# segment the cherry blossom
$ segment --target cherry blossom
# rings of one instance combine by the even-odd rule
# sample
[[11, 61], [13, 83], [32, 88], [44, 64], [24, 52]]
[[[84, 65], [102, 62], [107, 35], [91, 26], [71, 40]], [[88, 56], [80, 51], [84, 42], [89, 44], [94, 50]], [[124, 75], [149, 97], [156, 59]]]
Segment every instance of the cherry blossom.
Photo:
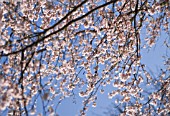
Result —
[[[38, 99], [41, 99], [44, 111], [38, 115], [53, 115], [58, 114], [56, 110], [65, 98], [82, 97], [82, 108], [79, 115], [85, 115], [89, 106], [97, 107], [97, 103], [98, 93], [104, 94], [108, 94], [108, 98], [120, 105], [127, 104], [119, 115], [168, 115], [169, 111], [170, 82], [169, 77], [169, 56], [165, 57], [165, 69], [162, 69], [160, 74], [155, 77], [150, 73], [142, 62], [141, 50], [147, 50], [155, 46], [160, 38], [161, 33], [169, 34], [170, 20], [170, 10], [169, 8], [170, 4], [168, 0], [157, 0], [153, 1], [141, 0], [53, 0], [24, 0], [21, 2], [17, 1], [3, 2], [0, 7], [0, 66], [0, 113], [6, 112], [10, 115], [37, 115], [37, 105]], [[109, 93], [105, 92], [105, 87], [111, 84], [113, 88]], [[169, 47], [167, 38], [164, 43], [167, 48]], [[119, 100], [113, 99], [117, 96], [121, 96]], [[57, 99], [58, 103], [53, 103]], [[144, 31], [145, 36], [142, 35]], [[152, 90], [149, 88], [156, 88]]]

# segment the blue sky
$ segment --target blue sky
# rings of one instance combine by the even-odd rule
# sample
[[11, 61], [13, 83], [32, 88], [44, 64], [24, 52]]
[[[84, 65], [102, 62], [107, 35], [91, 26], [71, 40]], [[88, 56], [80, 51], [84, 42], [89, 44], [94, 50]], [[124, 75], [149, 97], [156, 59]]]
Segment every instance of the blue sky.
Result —
[[[142, 57], [141, 62], [146, 65], [146, 67], [148, 70], [153, 72], [154, 76], [158, 75], [160, 72], [161, 67], [162, 69], [166, 68], [164, 66], [163, 57], [161, 57], [167, 54], [170, 54], [170, 50], [169, 52], [166, 46], [165, 48], [164, 41], [164, 40], [169, 36], [164, 33], [162, 33], [157, 42], [153, 47], [148, 50], [149, 49], [142, 49], [141, 52]], [[104, 94], [100, 94], [100, 92], [98, 92], [97, 107], [95, 108], [90, 106], [88, 109], [87, 116], [105, 116], [104, 112], [108, 112], [109, 109], [106, 109], [111, 106], [113, 107], [112, 103], [114, 103], [115, 99], [108, 99], [108, 93], [112, 91], [113, 89], [112, 82], [111, 84], [106, 86], [104, 89], [105, 90]], [[74, 116], [77, 114], [79, 114], [79, 111], [82, 107], [82, 97], [81, 99], [78, 95], [76, 98], [76, 104], [72, 103], [72, 98], [69, 98], [63, 101], [61, 105], [58, 107], [57, 111], [59, 115], [60, 116]], [[168, 52], [165, 52], [166, 51]]]

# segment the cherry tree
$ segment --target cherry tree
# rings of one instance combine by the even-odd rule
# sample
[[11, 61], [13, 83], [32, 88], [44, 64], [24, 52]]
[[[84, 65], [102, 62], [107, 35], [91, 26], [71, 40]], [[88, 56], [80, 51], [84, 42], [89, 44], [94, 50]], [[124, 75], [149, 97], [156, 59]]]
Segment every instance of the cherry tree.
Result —
[[[147, 50], [156, 45], [158, 40], [161, 33], [164, 33], [170, 36], [170, 2], [167, 0], [30, 0], [12, 1], [1, 3], [0, 10], [0, 73], [0, 113], [8, 112], [8, 115], [32, 115], [37, 114], [37, 99], [41, 99], [43, 109], [41, 115], [57, 115], [56, 109], [65, 98], [78, 95], [83, 98], [82, 105], [82, 109], [79, 115], [85, 115], [89, 106], [96, 107], [97, 101], [97, 93], [105, 93], [105, 85], [112, 84], [114, 89], [107, 93], [109, 99], [119, 94], [118, 106], [122, 106], [120, 115], [167, 115], [170, 111], [170, 86], [169, 69], [170, 61], [168, 54], [165, 59], [167, 66], [156, 78], [152, 77], [150, 73], [144, 66], [148, 65], [141, 62], [142, 57], [141, 50]], [[164, 38], [165, 47], [169, 48], [169, 38]], [[157, 88], [151, 91], [147, 91], [146, 86], [150, 87], [154, 86]], [[143, 31], [147, 35], [141, 35]]]

